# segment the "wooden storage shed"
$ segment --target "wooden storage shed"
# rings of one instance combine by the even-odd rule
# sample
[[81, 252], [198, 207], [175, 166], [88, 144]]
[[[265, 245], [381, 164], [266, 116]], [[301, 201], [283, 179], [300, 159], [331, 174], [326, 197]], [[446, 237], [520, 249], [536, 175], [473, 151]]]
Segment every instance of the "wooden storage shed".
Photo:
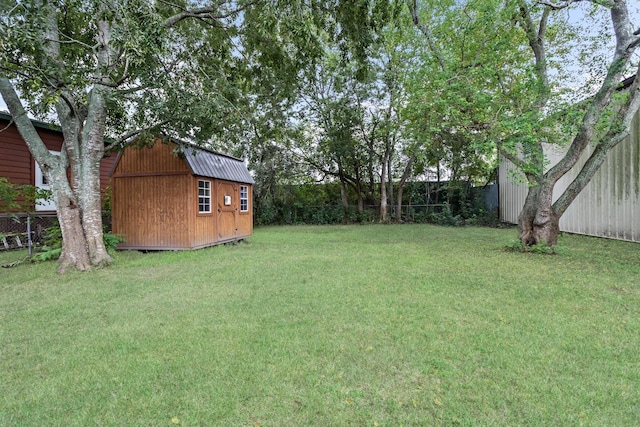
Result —
[[121, 249], [152, 250], [172, 250], [195, 249], [242, 239], [251, 235], [253, 230], [252, 199], [253, 179], [242, 160], [222, 154], [194, 147], [189, 144], [174, 140], [162, 141], [157, 138], [153, 146], [146, 148], [129, 147], [119, 154], [111, 174], [112, 190], [112, 231], [116, 234], [122, 234], [126, 240], [117, 247]]

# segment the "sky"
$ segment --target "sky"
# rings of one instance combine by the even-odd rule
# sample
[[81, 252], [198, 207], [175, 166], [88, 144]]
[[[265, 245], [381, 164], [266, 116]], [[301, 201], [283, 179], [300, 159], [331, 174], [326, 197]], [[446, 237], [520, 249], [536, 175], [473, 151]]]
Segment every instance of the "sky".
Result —
[[[608, 66], [615, 47], [615, 39], [611, 25], [609, 12], [603, 7], [598, 7], [599, 14], [594, 16], [589, 13], [594, 7], [591, 2], [579, 2], [560, 12], [569, 24], [579, 27], [584, 33], [587, 39], [575, 40], [576, 52], [585, 47], [592, 53], [587, 61], [587, 65], [574, 69], [570, 67], [570, 71], [575, 77], [575, 86], [583, 86], [588, 79], [599, 73], [600, 77], [594, 83], [599, 87], [603, 74]], [[634, 30], [640, 28], [640, 2], [629, 0], [628, 7], [631, 18], [631, 22], [635, 24]], [[606, 25], [609, 36], [608, 42], [597, 39], [599, 29]], [[640, 57], [640, 53], [637, 51], [631, 62], [637, 67]], [[606, 64], [598, 62], [599, 57], [606, 60]]]

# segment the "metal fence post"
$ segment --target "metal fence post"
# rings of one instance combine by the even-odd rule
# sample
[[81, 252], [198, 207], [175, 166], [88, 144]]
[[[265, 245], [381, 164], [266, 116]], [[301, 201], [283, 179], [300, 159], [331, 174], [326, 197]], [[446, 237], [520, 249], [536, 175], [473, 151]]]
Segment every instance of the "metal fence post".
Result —
[[32, 255], [32, 245], [31, 226], [31, 218], [29, 214], [27, 214], [27, 231], [28, 249], [28, 253], [30, 259]]

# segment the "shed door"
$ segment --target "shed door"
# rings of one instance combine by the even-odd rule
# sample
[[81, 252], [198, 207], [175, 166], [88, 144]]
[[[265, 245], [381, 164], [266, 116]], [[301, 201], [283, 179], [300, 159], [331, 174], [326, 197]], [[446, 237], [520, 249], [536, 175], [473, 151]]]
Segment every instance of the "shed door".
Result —
[[239, 196], [237, 184], [226, 182], [219, 182], [217, 190], [218, 231], [220, 240], [234, 239], [237, 234], [238, 224]]

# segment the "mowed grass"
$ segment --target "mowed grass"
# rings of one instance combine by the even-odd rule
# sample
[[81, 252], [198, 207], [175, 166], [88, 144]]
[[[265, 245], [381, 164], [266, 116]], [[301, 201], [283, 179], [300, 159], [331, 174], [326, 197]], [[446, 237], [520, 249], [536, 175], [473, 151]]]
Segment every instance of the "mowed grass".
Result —
[[505, 252], [502, 247], [516, 236], [515, 229], [443, 228], [425, 225], [357, 226], [259, 228], [247, 243], [179, 253], [118, 252], [115, 266], [91, 272], [56, 275], [53, 262], [0, 270], [0, 426], [43, 426], [47, 425], [190, 426], [519, 426], [640, 426], [640, 245], [578, 236], [562, 236], [563, 254], [554, 256]]

